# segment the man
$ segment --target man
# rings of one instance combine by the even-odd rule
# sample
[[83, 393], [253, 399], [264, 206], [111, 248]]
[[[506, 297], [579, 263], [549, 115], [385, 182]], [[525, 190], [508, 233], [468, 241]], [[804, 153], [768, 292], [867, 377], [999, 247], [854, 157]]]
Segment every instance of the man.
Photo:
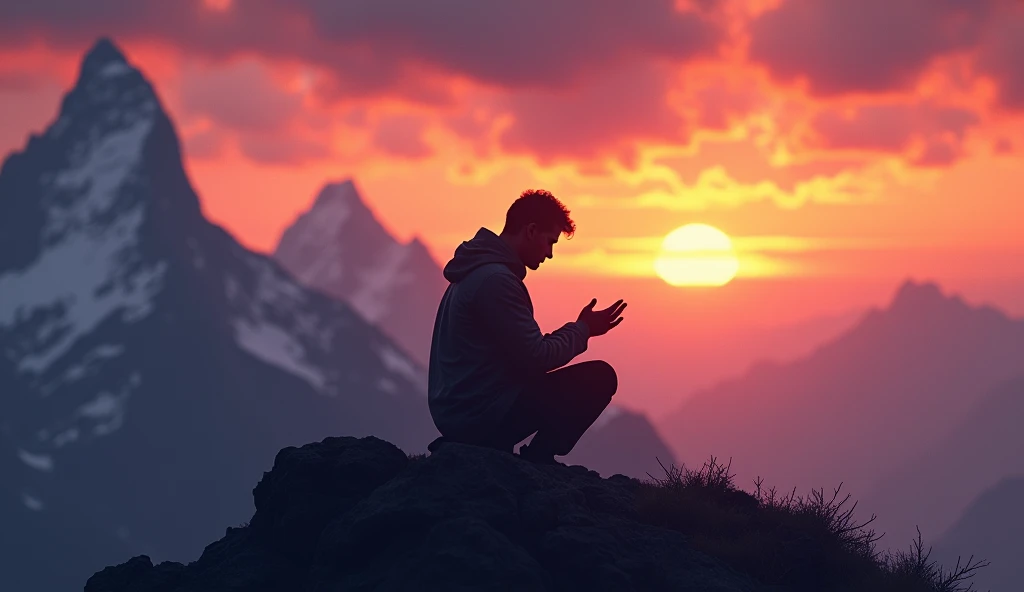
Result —
[[533, 306], [524, 282], [527, 268], [535, 271], [545, 259], [550, 259], [560, 235], [572, 236], [576, 227], [564, 205], [549, 192], [542, 190], [525, 191], [510, 207], [500, 236], [482, 227], [471, 240], [462, 243], [442, 272], [450, 284], [443, 296], [435, 319], [429, 363], [428, 405], [433, 419], [442, 436], [428, 447], [433, 451], [444, 440], [482, 445], [512, 452], [515, 445], [536, 432], [531, 443], [520, 448], [519, 456], [541, 464], [555, 464], [554, 455], [566, 455], [607, 406], [617, 388], [617, 376], [606, 361], [590, 361], [561, 368], [587, 349], [588, 339], [601, 335], [620, 324], [625, 303], [620, 300], [604, 310], [595, 310], [596, 298], [583, 308], [577, 319], [544, 336], [533, 316]]

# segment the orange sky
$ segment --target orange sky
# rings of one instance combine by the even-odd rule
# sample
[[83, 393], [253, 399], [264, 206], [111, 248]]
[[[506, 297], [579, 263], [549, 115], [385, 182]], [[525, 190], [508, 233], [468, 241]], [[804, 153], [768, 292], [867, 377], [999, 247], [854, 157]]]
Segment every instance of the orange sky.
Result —
[[[934, 279], [977, 302], [992, 302], [1018, 315], [1024, 314], [1024, 171], [1021, 155], [1024, 126], [1024, 4], [1001, 0], [964, 3], [909, 0], [622, 2], [608, 0], [482, 5], [466, 0], [459, 14], [437, 14], [414, 0], [328, 4], [312, 0], [247, 2], [189, 0], [178, 4], [106, 2], [83, 14], [70, 0], [0, 15], [0, 152], [9, 153], [54, 119], [63, 92], [73, 84], [81, 56], [99, 35], [110, 35], [153, 83], [181, 134], [187, 168], [208, 216], [253, 249], [268, 252], [325, 181], [352, 176], [364, 197], [399, 239], [421, 235], [441, 262], [482, 224], [498, 230], [509, 202], [525, 188], [548, 188], [567, 203], [580, 229], [530, 281], [542, 321], [550, 325], [572, 316], [592, 296], [633, 298], [618, 343], [602, 344], [609, 355], [638, 356], [636, 343], [655, 343], [661, 353], [643, 353], [666, 367], [659, 380], [671, 375], [673, 339], [712, 340], [717, 336], [885, 304], [903, 278]], [[710, 223], [732, 236], [740, 257], [740, 277], [724, 288], [671, 288], [653, 278], [653, 259], [662, 236], [686, 222]], [[668, 399], [648, 393], [634, 400], [645, 405]], [[640, 383], [644, 370], [634, 359], [630, 370]]]

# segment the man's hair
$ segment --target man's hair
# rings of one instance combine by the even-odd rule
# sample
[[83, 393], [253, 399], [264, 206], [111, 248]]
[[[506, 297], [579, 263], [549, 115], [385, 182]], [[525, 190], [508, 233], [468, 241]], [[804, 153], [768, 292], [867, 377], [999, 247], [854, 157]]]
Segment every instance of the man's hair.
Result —
[[575, 224], [569, 215], [569, 211], [551, 192], [544, 190], [526, 190], [512, 204], [507, 211], [504, 232], [517, 233], [530, 223], [535, 223], [544, 228], [557, 228], [569, 238], [573, 236], [575, 229]]

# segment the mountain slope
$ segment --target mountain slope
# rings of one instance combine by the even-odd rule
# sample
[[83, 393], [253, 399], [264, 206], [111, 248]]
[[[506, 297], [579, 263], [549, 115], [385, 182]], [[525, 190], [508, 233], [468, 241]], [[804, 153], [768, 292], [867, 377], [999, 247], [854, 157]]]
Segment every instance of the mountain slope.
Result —
[[959, 556], [962, 562], [972, 555], [990, 563], [972, 579], [976, 590], [1008, 591], [1021, 589], [1024, 579], [1024, 563], [1020, 562], [1024, 554], [1024, 511], [1021, 504], [1024, 499], [1024, 472], [1016, 476], [1005, 478], [981, 494], [971, 503], [949, 531], [944, 534], [935, 546], [933, 557], [948, 566], [955, 565]]
[[[946, 531], [984, 489], [1010, 475], [1024, 475], [1024, 434], [1019, 427], [1024, 414], [1024, 373], [989, 390], [955, 427], [938, 442], [920, 455], [879, 480], [877, 488], [862, 500], [862, 506], [879, 515], [879, 524], [886, 532], [887, 539], [902, 541], [915, 534], [915, 527], [920, 527], [926, 539], [932, 539]], [[1007, 507], [1007, 511], [1024, 517], [1024, 509]]]
[[434, 318], [441, 297], [447, 286], [440, 268], [417, 237], [403, 245], [391, 236], [361, 198], [352, 180], [323, 186], [310, 210], [302, 214], [283, 234], [273, 256], [302, 283], [348, 303], [367, 320], [393, 338], [423, 366], [427, 366]]
[[668, 467], [676, 463], [673, 455], [645, 414], [634, 412], [612, 404], [608, 407], [595, 423], [583, 436], [570, 454], [560, 459], [563, 463], [581, 465], [597, 472], [605, 477], [620, 474], [638, 479], [663, 478], [665, 473], [661, 466]]
[[[205, 220], [182, 166], [177, 136], [153, 89], [112, 43], [102, 39], [86, 54], [76, 86], [64, 97], [59, 116], [42, 136], [33, 136], [24, 150], [7, 158], [0, 173], [0, 454], [0, 524], [37, 524], [39, 531], [8, 533], [17, 552], [0, 558], [5, 583], [20, 591], [81, 586], [90, 571], [75, 571], [69, 558], [33, 552], [17, 542], [46, 531], [68, 538], [76, 537], [106, 563], [122, 560], [122, 545], [163, 558], [194, 559], [208, 539], [250, 515], [249, 489], [275, 451], [287, 445], [338, 434], [381, 435], [412, 451], [423, 448], [435, 433], [426, 412], [423, 371], [384, 335], [344, 304], [302, 287], [272, 260], [244, 249], [227, 233]], [[190, 507], [187, 516], [152, 514], [151, 507]], [[99, 534], [64, 530], [69, 514]]]
[[788, 364], [760, 364], [741, 377], [697, 393], [658, 426], [683, 461], [689, 464], [713, 454], [723, 459], [732, 458], [738, 482], [750, 484], [758, 474], [783, 489], [834, 488], [840, 484], [858, 500], [878, 478], [915, 457], [948, 431], [991, 385], [1010, 379], [1024, 367], [1024, 321], [1010, 319], [995, 309], [970, 307], [958, 298], [944, 295], [935, 284], [907, 282], [901, 287], [887, 310], [871, 310], [854, 328], [800, 360]]

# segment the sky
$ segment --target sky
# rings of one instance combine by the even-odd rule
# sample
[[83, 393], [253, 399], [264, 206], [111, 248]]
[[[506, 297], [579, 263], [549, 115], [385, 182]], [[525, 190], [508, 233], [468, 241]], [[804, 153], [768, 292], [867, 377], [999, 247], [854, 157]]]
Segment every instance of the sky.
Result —
[[[74, 83], [82, 54], [101, 36], [111, 37], [152, 82], [181, 135], [186, 167], [207, 215], [251, 249], [270, 253], [283, 231], [312, 201], [323, 183], [349, 177], [396, 238], [421, 237], [441, 263], [482, 225], [498, 231], [509, 203], [524, 189], [547, 188], [568, 205], [579, 230], [556, 247], [556, 257], [527, 279], [545, 330], [572, 319], [589, 298], [630, 300], [625, 323], [587, 353], [621, 362], [620, 383], [632, 388], [627, 402], [654, 411], [665, 411], [685, 391], [737, 370], [759, 354], [795, 355], [851, 322], [858, 310], [885, 305], [905, 278], [936, 281], [947, 291], [1024, 316], [1024, 166], [1024, 3], [1012, 0], [728, 0], [660, 1], [579, 0], [506, 2], [387, 0], [185, 0], [174, 2], [48, 0], [0, 5], [0, 155], [22, 148], [28, 131], [40, 131], [53, 120], [64, 92]], [[665, 234], [692, 221], [712, 225], [730, 236], [740, 265], [736, 279], [720, 288], [671, 287], [655, 276], [653, 263]]]

